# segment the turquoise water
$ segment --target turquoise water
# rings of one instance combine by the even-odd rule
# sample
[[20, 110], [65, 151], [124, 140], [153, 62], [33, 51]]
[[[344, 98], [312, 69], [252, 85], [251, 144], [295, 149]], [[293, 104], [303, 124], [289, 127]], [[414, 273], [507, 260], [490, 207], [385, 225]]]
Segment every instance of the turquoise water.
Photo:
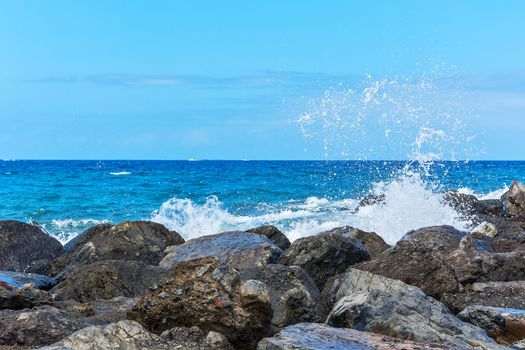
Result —
[[[413, 166], [410, 171], [405, 162], [357, 161], [72, 161], [17, 161], [0, 161], [0, 219], [13, 219], [38, 222], [50, 233], [64, 242], [96, 223], [143, 219], [158, 221], [189, 238], [231, 229], [244, 229], [263, 224], [274, 224], [293, 239], [344, 224], [349, 224], [365, 229], [374, 230], [393, 243], [407, 230], [428, 224], [452, 224], [460, 228], [468, 228], [468, 222], [462, 221], [452, 209], [442, 203], [439, 190], [454, 189], [475, 194], [482, 198], [497, 198], [514, 179], [525, 180], [525, 162], [493, 162], [483, 161], [434, 163], [428, 170]], [[352, 212], [361, 198], [370, 192], [387, 195], [386, 203], [368, 208], [357, 214]]]

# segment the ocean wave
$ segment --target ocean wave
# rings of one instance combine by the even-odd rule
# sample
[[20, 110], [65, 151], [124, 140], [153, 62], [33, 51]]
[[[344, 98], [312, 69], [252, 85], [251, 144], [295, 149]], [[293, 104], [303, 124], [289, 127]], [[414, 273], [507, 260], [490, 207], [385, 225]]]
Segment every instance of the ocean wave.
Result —
[[89, 219], [57, 219], [53, 220], [47, 225], [41, 225], [45, 230], [59, 240], [62, 244], [66, 243], [87, 229], [98, 224], [109, 223], [109, 220], [101, 220], [93, 219], [87, 218]]
[[121, 172], [111, 172], [108, 174], [115, 176], [120, 176], [129, 175], [132, 173], [127, 171], [123, 171]]

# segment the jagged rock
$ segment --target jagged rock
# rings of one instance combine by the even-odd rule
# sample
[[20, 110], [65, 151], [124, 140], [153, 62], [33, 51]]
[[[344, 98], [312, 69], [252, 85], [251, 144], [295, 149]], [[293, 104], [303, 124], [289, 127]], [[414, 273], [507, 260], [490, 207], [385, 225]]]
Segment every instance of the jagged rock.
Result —
[[102, 223], [94, 226], [79, 234], [72, 239], [67, 242], [64, 246], [64, 252], [67, 253], [71, 252], [75, 250], [79, 247], [83, 246], [90, 241], [93, 237], [98, 235], [104, 231], [111, 228], [113, 225], [106, 223]]
[[279, 230], [274, 226], [262, 226], [254, 228], [245, 231], [257, 234], [262, 235], [268, 238], [279, 247], [283, 251], [287, 249], [291, 244], [288, 238]]
[[278, 261], [281, 264], [290, 266], [294, 265], [302, 267], [313, 279], [318, 287], [321, 289], [328, 278], [344, 271], [352, 265], [361, 261], [369, 259], [369, 255], [361, 240], [354, 238], [352, 234], [352, 228], [346, 227], [325, 232], [314, 236], [306, 237], [294, 241], [290, 247], [282, 255]]
[[258, 280], [265, 283], [269, 290], [271, 303], [273, 311], [272, 325], [277, 328], [281, 328], [287, 325], [302, 322], [320, 322], [324, 321], [325, 315], [320, 298], [320, 292], [311, 277], [301, 268], [297, 266], [287, 266], [276, 264], [271, 264], [240, 271], [242, 281], [250, 280]]
[[221, 261], [228, 264], [237, 269], [241, 269], [264, 265], [270, 263], [274, 263], [281, 254], [282, 250], [266, 237], [253, 233], [238, 231], [233, 231], [213, 235], [205, 236], [190, 240], [183, 244], [175, 246], [171, 246], [166, 249], [166, 255], [159, 264], [160, 266], [170, 268], [175, 266], [179, 263], [205, 257], [216, 257]]
[[453, 292], [458, 290], [460, 286], [451, 267], [447, 264], [448, 254], [457, 248], [464, 234], [450, 226], [435, 226], [421, 229], [407, 233], [395, 246], [386, 250], [374, 259], [357, 264], [353, 267], [401, 281], [420, 288], [427, 294], [438, 297], [445, 292]]
[[487, 334], [501, 344], [510, 345], [525, 338], [525, 310], [519, 309], [496, 308], [484, 306], [475, 305], [468, 307], [457, 316], [463, 320], [471, 323], [487, 331]]
[[127, 315], [128, 313], [140, 298], [115, 297], [111, 299], [99, 299], [82, 303], [75, 300], [70, 300], [60, 301], [54, 300], [52, 306], [68, 312], [79, 313], [101, 324], [116, 322], [127, 319]]
[[458, 313], [471, 305], [480, 305], [496, 307], [521, 309], [525, 309], [525, 281], [513, 281], [509, 282], [487, 282], [475, 283], [471, 285], [467, 285], [462, 292], [454, 293], [444, 293], [441, 300], [453, 313]]
[[502, 195], [501, 199], [505, 212], [511, 215], [521, 215], [525, 214], [525, 184], [521, 182], [517, 181], [513, 181], [508, 191]]
[[385, 201], [386, 196], [383, 194], [378, 195], [372, 194], [368, 194], [362, 198], [355, 209], [354, 208], [353, 213], [357, 213], [362, 208], [368, 206], [372, 206], [378, 204], [383, 204]]
[[373, 232], [368, 232], [349, 226], [345, 226], [343, 227], [335, 228], [325, 233], [335, 233], [349, 236], [356, 239], [360, 240], [365, 247], [371, 259], [375, 258], [378, 255], [390, 247], [377, 233]]
[[202, 331], [197, 328], [185, 329], [174, 329], [160, 336], [150, 333], [137, 322], [126, 320], [104, 326], [91, 326], [80, 330], [74, 333], [57, 343], [40, 349], [41, 350], [63, 350], [67, 349], [78, 350], [115, 350], [130, 349], [153, 350], [188, 349], [203, 350], [211, 348], [221, 350], [230, 350], [231, 346], [223, 338], [223, 343], [211, 343], [209, 339], [218, 338], [215, 334], [207, 335]]
[[487, 218], [492, 218], [501, 216], [503, 213], [503, 204], [498, 200], [479, 200], [476, 196], [451, 190], [443, 192], [443, 197], [448, 204], [454, 208], [466, 218], [477, 219], [473, 221], [482, 221]]
[[377, 334], [348, 329], [344, 329], [331, 327], [324, 324], [314, 323], [302, 323], [289, 326], [284, 329], [273, 337], [263, 339], [258, 345], [257, 350], [313, 350], [326, 349], [371, 350], [375, 349], [380, 350], [463, 350], [474, 349], [470, 347], [455, 347], [438, 344], [429, 344], [419, 343], [392, 338]]
[[42, 306], [31, 309], [17, 310], [0, 310], [0, 346], [38, 347], [51, 344], [60, 340], [78, 330], [92, 325], [95, 321], [86, 317], [79, 313], [62, 310], [49, 306]]
[[6, 288], [11, 289], [19, 288], [27, 284], [31, 284], [37, 288], [44, 290], [48, 290], [52, 288], [58, 281], [54, 278], [48, 276], [32, 273], [28, 273], [8, 271], [0, 271], [0, 285]]
[[137, 261], [156, 266], [164, 256], [164, 249], [169, 246], [184, 243], [183, 238], [174, 231], [170, 231], [161, 224], [147, 221], [127, 221], [108, 228], [104, 226], [97, 226], [87, 231], [76, 240], [69, 249], [70, 251], [55, 261], [49, 270], [49, 274], [64, 277], [77, 267], [99, 260], [120, 260]]
[[491, 223], [484, 221], [473, 229], [470, 234], [482, 234], [491, 237], [495, 237], [498, 235], [498, 231], [495, 225]]
[[56, 294], [56, 299], [74, 299], [81, 302], [92, 301], [98, 299], [110, 299], [117, 296], [134, 297], [143, 295], [146, 291], [157, 283], [163, 275], [165, 271], [164, 269], [156, 266], [147, 265], [142, 262], [135, 261], [113, 260], [103, 260], [82, 267], [71, 273], [52, 289], [51, 293]]
[[52, 299], [48, 292], [36, 288], [31, 284], [29, 283], [18, 288], [8, 289], [0, 286], [0, 310], [7, 309], [12, 309], [16, 310], [35, 307], [41, 305], [50, 304]]
[[406, 284], [400, 281], [351, 268], [347, 273], [341, 276], [335, 296], [335, 304], [327, 319], [327, 323], [334, 326], [347, 327], [362, 331], [368, 331], [398, 338], [432, 343], [447, 344], [456, 347], [477, 347], [488, 350], [502, 349], [480, 329], [468, 323], [463, 322], [455, 316], [442, 304], [436, 300], [424, 294], [420, 289]]
[[40, 273], [44, 271], [51, 260], [55, 259], [63, 253], [63, 249], [62, 245], [59, 241], [45, 233], [40, 227], [34, 224], [29, 224], [17, 221], [10, 220], [6, 221], [0, 221], [0, 269], [19, 272], [33, 272]]
[[130, 318], [139, 322], [149, 330], [157, 334], [174, 327], [187, 327], [196, 326], [205, 331], [216, 331], [225, 335], [232, 344], [239, 349], [252, 349], [261, 338], [270, 334], [272, 313], [268, 290], [262, 282], [250, 280], [241, 283], [238, 272], [226, 264], [213, 257], [209, 257], [180, 263], [170, 270], [165, 278], [156, 289], [149, 292], [137, 303], [129, 314]]

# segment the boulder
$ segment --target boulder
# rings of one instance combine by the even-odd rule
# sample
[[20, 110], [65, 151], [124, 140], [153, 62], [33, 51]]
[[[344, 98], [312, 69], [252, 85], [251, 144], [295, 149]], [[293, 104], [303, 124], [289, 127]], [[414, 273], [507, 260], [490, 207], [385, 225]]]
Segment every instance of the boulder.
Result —
[[105, 324], [119, 321], [127, 319], [127, 314], [140, 298], [115, 297], [111, 299], [99, 299], [92, 301], [88, 301], [81, 303], [75, 300], [71, 300], [59, 301], [55, 300], [52, 305], [57, 308], [68, 312], [79, 313], [96, 321], [95, 323]]
[[513, 309], [489, 307], [485, 306], [474, 305], [468, 307], [457, 316], [463, 320], [471, 323], [485, 330], [487, 334], [501, 344], [510, 345], [525, 338], [525, 310], [521, 309]]
[[281, 254], [282, 250], [266, 237], [261, 235], [247, 232], [237, 231], [233, 231], [213, 235], [205, 236], [190, 240], [183, 244], [175, 246], [171, 246], [166, 249], [166, 255], [159, 265], [168, 268], [175, 267], [178, 263], [206, 257], [216, 257], [221, 261], [237, 269], [241, 269], [264, 265], [270, 263], [274, 263]]
[[75, 250], [79, 247], [83, 246], [90, 241], [93, 237], [98, 235], [104, 231], [111, 228], [114, 225], [107, 223], [102, 223], [94, 226], [88, 229], [67, 242], [64, 246], [64, 252], [67, 253], [71, 252]]
[[458, 313], [471, 305], [480, 305], [505, 308], [525, 309], [525, 298], [522, 297], [525, 295], [525, 281], [513, 281], [509, 282], [486, 282], [474, 283], [471, 285], [467, 285], [463, 291], [455, 293], [444, 293], [441, 300], [453, 313]]
[[266, 284], [269, 290], [270, 298], [273, 311], [272, 325], [278, 329], [291, 324], [303, 322], [321, 322], [325, 320], [325, 315], [320, 298], [320, 292], [311, 277], [301, 268], [297, 266], [287, 266], [276, 264], [271, 264], [240, 271], [241, 276], [241, 281], [252, 280], [258, 280]]
[[16, 310], [35, 307], [41, 305], [50, 304], [52, 299], [48, 292], [36, 288], [31, 284], [29, 283], [19, 288], [6, 288], [0, 285], [0, 310], [7, 309], [12, 309]]
[[343, 227], [335, 228], [327, 232], [340, 234], [348, 236], [360, 240], [365, 247], [371, 259], [375, 258], [378, 255], [390, 247], [377, 233], [373, 232], [368, 232], [349, 226], [345, 226]]
[[265, 236], [278, 246], [283, 251], [287, 249], [291, 244], [289, 240], [286, 235], [279, 230], [274, 226], [262, 226], [254, 228], [245, 231]]
[[59, 241], [45, 233], [40, 227], [35, 224], [29, 224], [17, 221], [7, 220], [9, 221], [0, 221], [0, 269], [19, 272], [43, 272], [51, 261], [59, 256], [63, 253], [63, 249], [62, 245]]
[[371, 350], [375, 349], [384, 350], [461, 350], [474, 349], [471, 347], [454, 347], [441, 344], [426, 344], [392, 338], [377, 334], [348, 329], [335, 328], [324, 324], [314, 323], [301, 323], [286, 327], [281, 332], [270, 338], [263, 339], [258, 345], [257, 350], [311, 350], [326, 349]]
[[39, 349], [42, 350], [62, 350], [66, 349], [81, 350], [114, 350], [131, 349], [154, 350], [188, 349], [203, 350], [211, 348], [221, 350], [228, 350], [232, 349], [224, 338], [222, 343], [212, 343], [213, 340], [219, 338], [215, 334], [207, 335], [202, 331], [197, 328], [185, 329], [175, 329], [165, 335], [158, 336], [149, 332], [138, 323], [130, 320], [126, 320], [103, 326], [93, 326], [87, 327], [76, 332], [64, 339], [52, 345]]
[[283, 253], [278, 262], [281, 264], [291, 266], [293, 265], [302, 267], [313, 279], [318, 287], [322, 288], [327, 279], [344, 271], [352, 265], [361, 261], [368, 260], [369, 255], [361, 240], [354, 238], [351, 233], [353, 229], [349, 230], [341, 228], [325, 232], [314, 236], [306, 237], [294, 241], [290, 247]]
[[490, 237], [495, 237], [499, 234], [498, 233], [497, 227], [493, 224], [489, 222], [484, 221], [473, 229], [470, 234], [481, 234]]
[[31, 309], [17, 310], [0, 310], [0, 346], [36, 347], [52, 344], [64, 338], [78, 330], [89, 326], [93, 324], [92, 320], [79, 313], [66, 311], [49, 306], [42, 306]]
[[395, 246], [386, 250], [372, 260], [359, 263], [352, 267], [395, 279], [400, 280], [408, 284], [421, 288], [425, 293], [439, 298], [442, 293], [457, 291], [460, 287], [453, 270], [447, 263], [448, 254], [457, 248], [464, 234], [450, 226], [434, 226], [408, 232]]
[[327, 319], [327, 323], [333, 326], [353, 328], [357, 330], [377, 333], [392, 337], [430, 343], [447, 344], [457, 348], [461, 348], [470, 346], [488, 350], [502, 349], [479, 328], [462, 321], [455, 316], [442, 304], [433, 298], [426, 295], [418, 288], [406, 284], [400, 281], [356, 269], [352, 269], [340, 277], [339, 286], [336, 291], [335, 303]]
[[513, 181], [508, 191], [502, 195], [501, 199], [503, 206], [505, 212], [510, 215], [520, 215], [520, 216], [525, 214], [525, 184], [521, 182], [517, 181]]
[[174, 231], [170, 231], [161, 224], [145, 221], [127, 221], [114, 226], [99, 225], [87, 231], [76, 239], [68, 248], [69, 252], [55, 261], [49, 270], [49, 274], [64, 277], [75, 268], [98, 260], [120, 260], [137, 261], [156, 266], [164, 256], [164, 249], [169, 246], [184, 243], [183, 238]]
[[160, 280], [164, 273], [165, 269], [155, 266], [148, 265], [142, 262], [135, 261], [113, 260], [102, 260], [82, 267], [77, 269], [66, 277], [50, 291], [55, 294], [57, 299], [65, 300], [72, 299], [82, 302], [91, 301], [98, 299], [110, 299], [117, 296], [132, 297], [142, 296], [148, 289], [154, 286]]
[[272, 314], [269, 292], [266, 286], [260, 281], [248, 280], [241, 283], [238, 272], [215, 257], [208, 257], [179, 263], [169, 272], [164, 280], [160, 282], [158, 288], [147, 293], [133, 308], [129, 314], [129, 318], [137, 321], [151, 331], [157, 334], [174, 327], [189, 327], [196, 326], [207, 332], [214, 331], [224, 334], [237, 349], [252, 349], [262, 337], [270, 335]]

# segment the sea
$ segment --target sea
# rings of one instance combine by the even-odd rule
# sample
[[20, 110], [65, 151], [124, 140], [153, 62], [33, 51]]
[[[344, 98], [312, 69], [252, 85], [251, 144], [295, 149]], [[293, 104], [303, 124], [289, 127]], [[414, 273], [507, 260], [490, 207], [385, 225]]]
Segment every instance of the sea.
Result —
[[[243, 230], [262, 225], [274, 225], [293, 240], [344, 225], [350, 225], [364, 230], [376, 232], [392, 245], [408, 231], [426, 226], [448, 224], [462, 230], [471, 230], [472, 222], [458, 213], [444, 201], [442, 191], [453, 190], [474, 195], [481, 199], [499, 198], [508, 188], [513, 180], [525, 180], [525, 161], [435, 161], [423, 164], [412, 161], [258, 161], [189, 160], [173, 161], [107, 160], [2, 160], [0, 164], [0, 220], [10, 219], [37, 223], [50, 234], [64, 243], [90, 227], [100, 223], [117, 223], [127, 220], [150, 220], [160, 223], [177, 232], [187, 239], [232, 230]], [[369, 195], [384, 196], [385, 201], [356, 209], [360, 201]]]

